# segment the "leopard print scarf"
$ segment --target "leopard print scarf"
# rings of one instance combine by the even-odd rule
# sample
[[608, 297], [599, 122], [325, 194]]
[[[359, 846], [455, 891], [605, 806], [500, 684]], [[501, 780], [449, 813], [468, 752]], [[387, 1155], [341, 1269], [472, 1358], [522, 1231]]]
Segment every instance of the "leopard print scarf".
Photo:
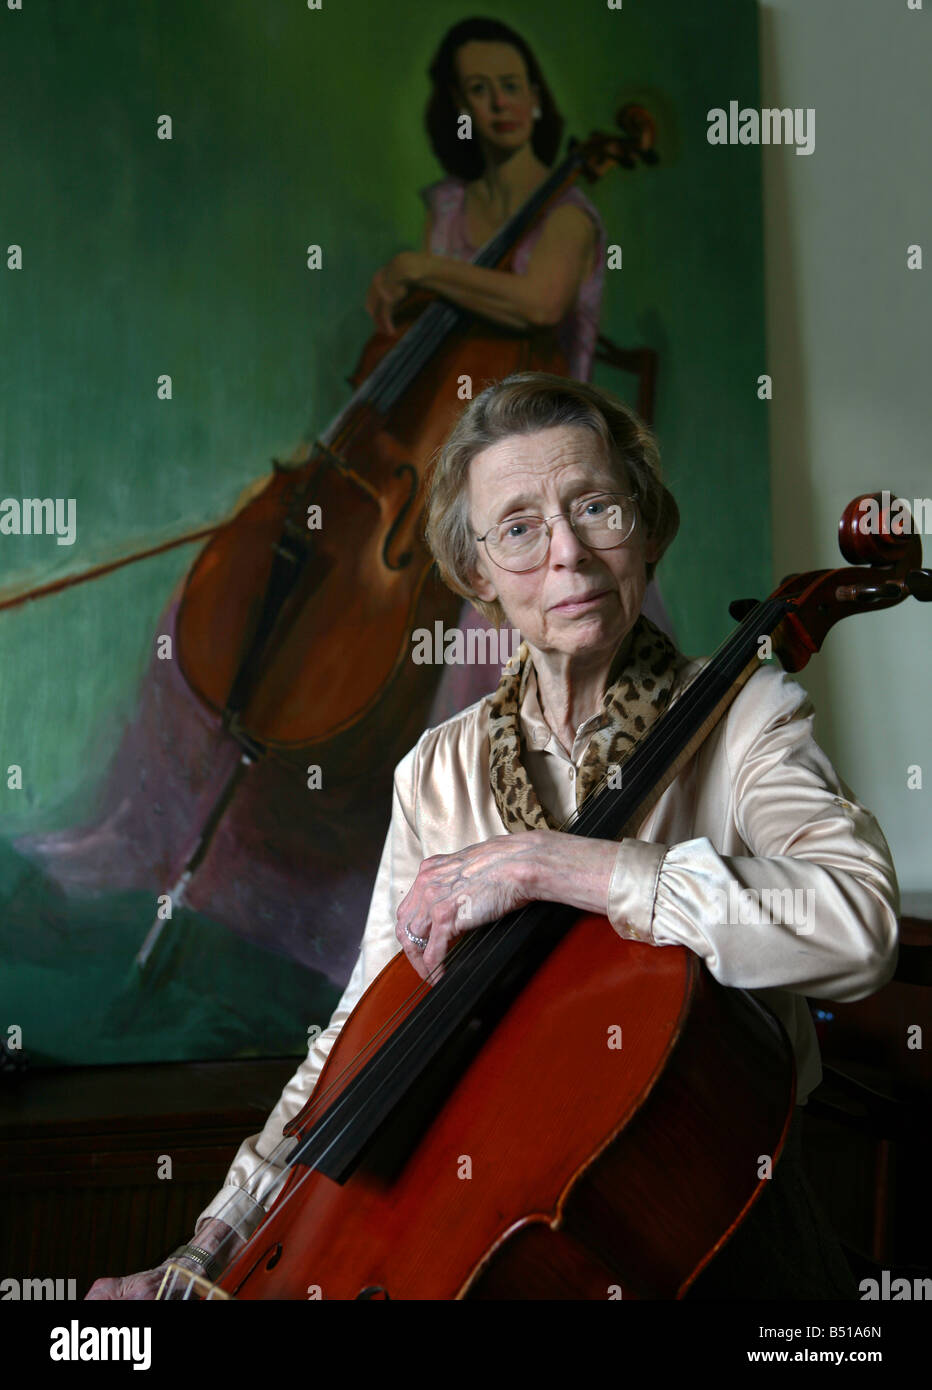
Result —
[[[667, 636], [642, 614], [633, 629], [629, 654], [619, 673], [613, 664], [602, 706], [610, 721], [591, 735], [576, 781], [575, 790], [577, 807], [602, 780], [610, 766], [619, 766], [668, 704], [680, 655]], [[489, 716], [490, 784], [503, 822], [509, 832], [543, 828], [560, 829], [540, 801], [522, 762], [522, 737], [519, 715], [532, 662], [527, 644], [522, 643], [515, 658], [505, 666], [499, 685], [492, 696]]]

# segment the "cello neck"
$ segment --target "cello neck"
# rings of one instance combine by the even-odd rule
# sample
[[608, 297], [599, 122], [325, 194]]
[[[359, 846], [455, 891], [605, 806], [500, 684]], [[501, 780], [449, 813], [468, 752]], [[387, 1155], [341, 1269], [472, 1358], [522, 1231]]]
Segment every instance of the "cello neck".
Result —
[[629, 836], [641, 825], [658, 800], [715, 725], [760, 664], [760, 638], [774, 635], [792, 605], [789, 599], [773, 596], [756, 605], [630, 753], [622, 765], [621, 786], [616, 789], [605, 786], [588, 797], [565, 830], [594, 838], [619, 839]]
[[473, 257], [471, 263], [486, 268], [494, 268], [502, 263], [511, 252], [524, 234], [534, 223], [547, 205], [576, 179], [582, 161], [575, 145], [566, 157]]

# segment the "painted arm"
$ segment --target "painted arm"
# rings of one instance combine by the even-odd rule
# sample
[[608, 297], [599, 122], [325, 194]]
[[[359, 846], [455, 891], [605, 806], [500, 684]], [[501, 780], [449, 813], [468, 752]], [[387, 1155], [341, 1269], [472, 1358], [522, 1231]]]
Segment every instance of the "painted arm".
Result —
[[[427, 289], [470, 311], [510, 328], [531, 329], [557, 325], [567, 315], [585, 278], [591, 271], [596, 244], [596, 229], [590, 218], [578, 207], [564, 204], [549, 215], [524, 273], [485, 269], [453, 257], [433, 255], [429, 250], [401, 253], [375, 274], [367, 296], [366, 307], [382, 332], [395, 333], [390, 310], [411, 288]], [[429, 230], [425, 237], [425, 247], [429, 245]]]

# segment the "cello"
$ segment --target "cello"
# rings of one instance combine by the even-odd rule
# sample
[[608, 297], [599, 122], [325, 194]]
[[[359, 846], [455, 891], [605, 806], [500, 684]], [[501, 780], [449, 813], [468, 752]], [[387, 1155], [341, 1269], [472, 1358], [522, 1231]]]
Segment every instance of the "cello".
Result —
[[[261, 1224], [206, 1294], [241, 1299], [532, 1299], [681, 1298], [750, 1212], [765, 1183], [755, 1172], [759, 1153], [780, 1157], [796, 1095], [792, 1054], [780, 1024], [752, 994], [720, 985], [686, 947], [655, 948], [617, 937], [603, 917], [537, 901], [463, 937], [447, 956], [440, 979], [413, 985], [406, 956], [397, 954], [371, 985], [339, 1033], [306, 1106], [283, 1130], [294, 1142], [284, 1183]], [[879, 493], [853, 499], [840, 521], [840, 547], [849, 567], [788, 576], [766, 601], [740, 600], [730, 606], [738, 626], [628, 755], [619, 786], [606, 781], [586, 798], [564, 831], [606, 838], [631, 836], [758, 667], [767, 637], [786, 670], [800, 670], [841, 617], [890, 607], [909, 597], [932, 601], [932, 571], [921, 568], [921, 538], [890, 526], [889, 502]], [[204, 1279], [170, 1264], [161, 1289], [171, 1295], [180, 1277], [202, 1287]], [[624, 1023], [624, 1050], [606, 1047], [606, 1030]]]

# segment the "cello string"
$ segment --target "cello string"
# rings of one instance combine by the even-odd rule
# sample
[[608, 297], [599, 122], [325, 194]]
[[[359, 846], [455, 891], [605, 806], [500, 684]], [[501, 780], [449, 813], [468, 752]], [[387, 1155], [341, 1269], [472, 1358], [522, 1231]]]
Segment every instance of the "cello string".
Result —
[[[759, 633], [760, 619], [764, 605], [758, 605], [739, 627], [722, 643], [713, 655], [700, 669], [676, 698], [673, 703], [681, 714], [687, 696], [702, 677], [711, 673], [716, 665], [722, 665], [725, 658], [749, 635], [744, 629], [754, 629], [755, 641]], [[399, 1005], [391, 1019], [385, 1021], [361, 1051], [345, 1065], [343, 1069], [324, 1089], [321, 1095], [313, 1094], [309, 1108], [311, 1114], [325, 1101], [333, 1089], [372, 1047], [374, 1040], [415, 996], [422, 992], [425, 986], [438, 971], [438, 967], [412, 991], [408, 998]], [[459, 974], [468, 967], [472, 956], [483, 951], [485, 932], [467, 934], [456, 943], [446, 957], [444, 964], [449, 969], [454, 959], [460, 959]], [[306, 1129], [303, 1135], [285, 1137], [269, 1157], [254, 1172], [244, 1190], [249, 1196], [248, 1189], [265, 1170], [274, 1165], [274, 1158], [286, 1144], [301, 1143], [308, 1137]], [[606, 772], [584, 802], [560, 826], [561, 831], [578, 821], [586, 809], [587, 803], [592, 803], [608, 785], [608, 773]], [[658, 736], [656, 740], [658, 751], [664, 744], [668, 745], [678, 735], [667, 729], [668, 721], [665, 717], [655, 729]], [[603, 808], [590, 807], [593, 813], [593, 828], [582, 832], [589, 835], [604, 821], [612, 806], [606, 802]], [[489, 924], [489, 929], [501, 925], [506, 934], [518, 926], [524, 910], [516, 914], [510, 914], [512, 921]], [[413, 1039], [405, 1054], [399, 1056], [389, 1071], [387, 1079], [391, 1078], [407, 1060], [416, 1043]], [[314, 1169], [307, 1168], [286, 1196], [283, 1205], [301, 1188]], [[392, 1036], [403, 1048], [405, 1020]], [[455, 1000], [451, 998], [441, 1006], [440, 1016], [454, 1004]], [[222, 1211], [237, 1199], [234, 1194], [215, 1217], [222, 1220]], [[352, 1081], [344, 1094], [346, 1102], [351, 1102], [353, 1098], [351, 1094]], [[628, 762], [641, 745], [640, 739], [624, 761]], [[223, 1238], [217, 1252], [235, 1231], [232, 1227], [229, 1236]], [[340, 1101], [339, 1097], [334, 1109], [339, 1107]], [[353, 1123], [351, 1116], [347, 1123]], [[414, 1017], [409, 1013], [408, 1018]]]
[[[398, 347], [399, 355], [397, 364], [386, 373], [384, 382], [379, 381], [377, 394], [373, 397], [379, 409], [387, 411], [407, 387], [410, 381], [436, 352], [443, 340], [466, 316], [451, 305], [435, 302], [422, 315], [415, 326], [407, 332]], [[411, 341], [406, 353], [402, 351]], [[438, 313], [431, 313], [436, 308]]]
[[[433, 352], [448, 330], [446, 326], [441, 327], [438, 321], [441, 316], [433, 312], [439, 305], [439, 301], [434, 301], [374, 370], [361, 390], [366, 392], [365, 399], [371, 401], [377, 409], [386, 410], [389, 399], [399, 393], [398, 388], [403, 389], [420, 368], [421, 363], [416, 360], [420, 355], [424, 361]], [[429, 345], [425, 350], [422, 346], [426, 340]]]

